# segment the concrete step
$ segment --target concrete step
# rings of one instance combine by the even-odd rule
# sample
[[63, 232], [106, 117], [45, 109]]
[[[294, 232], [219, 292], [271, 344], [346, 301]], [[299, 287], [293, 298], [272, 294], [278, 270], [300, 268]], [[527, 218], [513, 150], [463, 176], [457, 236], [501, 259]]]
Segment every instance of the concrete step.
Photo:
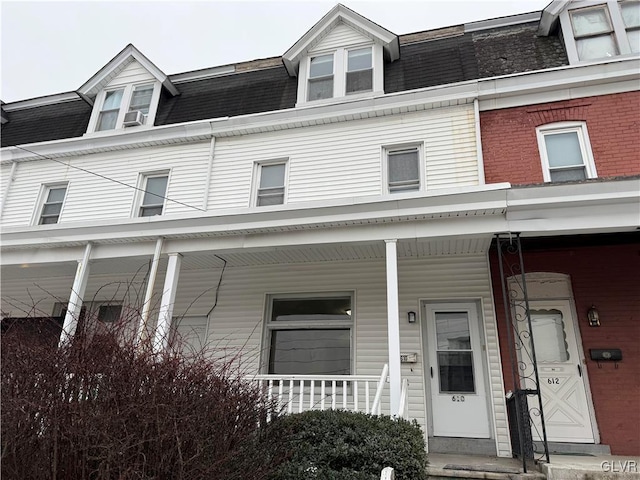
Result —
[[429, 480], [473, 479], [500, 480], [545, 480], [545, 475], [540, 472], [534, 472], [522, 473], [519, 469], [513, 468], [493, 468], [486, 466], [480, 466], [472, 468], [465, 465], [446, 465], [444, 468], [431, 466], [427, 467], [427, 472]]

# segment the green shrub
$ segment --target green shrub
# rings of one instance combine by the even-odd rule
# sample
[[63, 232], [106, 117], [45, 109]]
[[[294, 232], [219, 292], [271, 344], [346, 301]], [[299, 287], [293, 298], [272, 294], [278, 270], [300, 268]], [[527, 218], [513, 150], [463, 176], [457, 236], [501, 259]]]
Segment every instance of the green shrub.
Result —
[[290, 446], [290, 457], [270, 478], [274, 480], [322, 479], [343, 480], [379, 480], [382, 469], [388, 466], [395, 468], [397, 480], [422, 480], [427, 478], [425, 470], [427, 459], [423, 433], [415, 422], [411, 423], [404, 420], [395, 420], [386, 416], [375, 416], [352, 412], [328, 410], [324, 411], [311, 411], [285, 416], [276, 420], [273, 425], [275, 437], [286, 438]]

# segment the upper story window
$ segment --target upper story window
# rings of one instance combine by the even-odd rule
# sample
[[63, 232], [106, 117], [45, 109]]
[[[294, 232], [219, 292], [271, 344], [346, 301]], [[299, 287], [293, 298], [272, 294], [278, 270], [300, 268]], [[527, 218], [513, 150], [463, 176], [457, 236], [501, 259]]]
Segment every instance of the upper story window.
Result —
[[274, 163], [265, 163], [257, 164], [256, 199], [255, 205], [260, 206], [275, 205], [284, 204], [285, 198], [286, 163], [285, 161]]
[[537, 131], [539, 148], [543, 167], [543, 177], [546, 182], [579, 181], [597, 176], [585, 122], [568, 122], [566, 123], [552, 124], [538, 127]]
[[392, 193], [419, 190], [421, 186], [422, 173], [421, 175], [420, 148], [417, 146], [410, 146], [406, 147], [390, 148], [385, 149], [386, 163], [386, 172], [387, 176], [386, 181], [388, 193]]
[[95, 109], [99, 112], [96, 119], [90, 120], [89, 131], [106, 131], [129, 127], [152, 124], [155, 116], [159, 94], [159, 86], [154, 83], [148, 83], [140, 85], [132, 85], [103, 91], [97, 96]]
[[640, 52], [640, 2], [636, 1], [596, 0], [588, 0], [580, 3], [580, 8], [571, 9], [562, 13], [560, 17], [568, 55], [571, 62], [586, 61], [602, 59]]
[[307, 102], [311, 102], [357, 95], [376, 91], [383, 92], [382, 49], [377, 45], [350, 48], [339, 48], [331, 52], [309, 56], [302, 64], [306, 64], [304, 77], [307, 81], [299, 83], [299, 98], [305, 98]]
[[137, 216], [142, 217], [162, 215], [165, 203], [168, 180], [169, 176], [167, 172], [160, 172], [158, 173], [142, 175], [141, 183], [143, 191], [140, 198]]
[[67, 191], [67, 184], [57, 185], [45, 186], [42, 195], [42, 205], [39, 211], [38, 219], [37, 223], [40, 225], [47, 224], [54, 224], [58, 223]]

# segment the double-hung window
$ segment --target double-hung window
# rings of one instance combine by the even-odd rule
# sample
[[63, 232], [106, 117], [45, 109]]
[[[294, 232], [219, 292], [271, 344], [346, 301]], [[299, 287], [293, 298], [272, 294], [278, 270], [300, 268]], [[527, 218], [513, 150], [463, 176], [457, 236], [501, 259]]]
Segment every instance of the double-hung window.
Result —
[[346, 91], [346, 94], [351, 94], [361, 92], [373, 91], [373, 66], [372, 51], [371, 47], [366, 47], [347, 51]]
[[606, 5], [597, 6], [574, 10], [570, 12], [573, 34], [576, 44], [579, 60], [585, 60], [596, 59], [616, 56], [618, 52], [615, 39], [614, 31], [608, 9]]
[[141, 86], [134, 87], [132, 94], [131, 99], [129, 106], [129, 112], [138, 111], [142, 112], [145, 116], [149, 113], [149, 109], [151, 102], [154, 89], [154, 85], [145, 85]]
[[268, 373], [277, 374], [347, 375], [351, 373], [352, 357], [351, 349], [352, 341], [352, 295], [348, 293], [317, 295], [274, 295], [270, 297], [266, 327], [266, 336]]
[[331, 98], [334, 96], [334, 54], [327, 54], [310, 58], [310, 63], [308, 87], [308, 101]]
[[544, 181], [549, 182], [576, 181], [597, 177], [586, 126], [583, 122], [567, 122], [542, 126], [537, 128], [538, 143], [542, 161]]
[[142, 175], [142, 189], [140, 202], [137, 216], [142, 217], [162, 215], [165, 203], [168, 180], [168, 172], [162, 172], [160, 173]]
[[631, 52], [636, 53], [640, 52], [640, 2], [636, 1], [626, 1], [620, 3], [620, 8], [630, 47]]
[[283, 204], [285, 199], [286, 162], [280, 162], [276, 163], [271, 163], [257, 164], [257, 181], [256, 206], [263, 206]]
[[116, 127], [121, 107], [124, 89], [119, 89], [106, 92], [98, 120], [98, 123], [96, 127], [96, 131], [101, 131], [115, 129]]
[[421, 185], [420, 150], [419, 146], [407, 146], [409, 147], [387, 148], [386, 152], [387, 188], [389, 193], [419, 190]]
[[38, 224], [54, 224], [58, 223], [62, 208], [65, 199], [67, 188], [67, 184], [61, 185], [53, 185], [44, 187], [43, 196], [43, 201], [38, 220]]

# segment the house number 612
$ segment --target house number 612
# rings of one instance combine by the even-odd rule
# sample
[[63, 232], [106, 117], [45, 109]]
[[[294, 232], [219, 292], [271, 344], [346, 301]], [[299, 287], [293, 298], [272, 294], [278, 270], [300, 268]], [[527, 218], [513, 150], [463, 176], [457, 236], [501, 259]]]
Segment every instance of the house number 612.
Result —
[[559, 378], [555, 377], [553, 378], [547, 378], [548, 385], [549, 384], [558, 384], [560, 383]]
[[465, 401], [465, 397], [462, 395], [453, 395], [452, 397], [452, 401], [455, 402], [463, 402]]

